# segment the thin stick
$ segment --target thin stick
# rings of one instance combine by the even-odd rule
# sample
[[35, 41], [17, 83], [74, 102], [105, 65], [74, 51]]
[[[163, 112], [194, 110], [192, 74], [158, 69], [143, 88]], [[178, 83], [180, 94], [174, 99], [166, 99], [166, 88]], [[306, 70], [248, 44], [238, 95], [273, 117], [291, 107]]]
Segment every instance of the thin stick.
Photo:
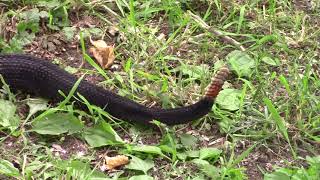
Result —
[[212, 27], [211, 27], [207, 24], [198, 16], [194, 14], [190, 11], [188, 11], [188, 13], [192, 18], [195, 22], [196, 22], [203, 28], [212, 33], [216, 36], [219, 37], [228, 43], [229, 43], [236, 46], [241, 50], [244, 51], [246, 50], [239, 42], [228, 36], [224, 34], [220, 31]]

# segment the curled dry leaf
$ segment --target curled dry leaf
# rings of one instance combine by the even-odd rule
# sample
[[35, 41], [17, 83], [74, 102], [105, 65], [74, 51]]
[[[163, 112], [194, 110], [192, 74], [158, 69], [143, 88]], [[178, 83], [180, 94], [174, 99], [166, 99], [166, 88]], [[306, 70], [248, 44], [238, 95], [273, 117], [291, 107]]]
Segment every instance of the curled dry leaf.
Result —
[[110, 157], [106, 156], [105, 159], [105, 163], [107, 171], [108, 170], [112, 170], [116, 168], [117, 167], [128, 164], [129, 162], [129, 158], [126, 156], [122, 155], [118, 155], [114, 157]]
[[93, 47], [90, 48], [89, 51], [95, 58], [102, 68], [106, 69], [110, 67], [113, 63], [115, 59], [114, 50], [114, 45], [111, 46], [107, 45], [107, 43], [105, 41], [101, 40], [93, 41], [90, 37], [90, 41], [93, 46]]

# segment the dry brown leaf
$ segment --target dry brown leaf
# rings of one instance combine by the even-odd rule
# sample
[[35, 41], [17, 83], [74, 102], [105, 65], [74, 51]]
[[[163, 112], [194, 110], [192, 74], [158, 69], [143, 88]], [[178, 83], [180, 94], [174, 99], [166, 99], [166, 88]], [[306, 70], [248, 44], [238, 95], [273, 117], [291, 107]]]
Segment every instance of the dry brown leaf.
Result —
[[90, 52], [95, 58], [102, 68], [106, 69], [110, 67], [113, 63], [115, 59], [114, 50], [114, 45], [111, 46], [107, 45], [107, 43], [105, 41], [101, 40], [94, 41], [90, 39], [91, 44], [95, 47], [91, 47], [89, 50]]
[[122, 155], [118, 155], [114, 157], [110, 157], [106, 156], [105, 158], [105, 162], [107, 170], [112, 170], [116, 168], [117, 167], [128, 164], [129, 162], [129, 158], [126, 156]]

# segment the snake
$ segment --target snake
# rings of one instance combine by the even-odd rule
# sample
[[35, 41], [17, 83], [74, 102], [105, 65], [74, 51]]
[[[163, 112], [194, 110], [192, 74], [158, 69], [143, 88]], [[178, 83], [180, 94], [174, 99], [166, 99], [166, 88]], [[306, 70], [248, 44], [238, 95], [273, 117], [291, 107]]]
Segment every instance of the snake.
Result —
[[[91, 104], [101, 108], [115, 118], [129, 122], [147, 124], [155, 120], [168, 125], [172, 125], [183, 124], [201, 118], [210, 112], [217, 96], [222, 89], [222, 87], [227, 78], [230, 71], [225, 65], [212, 77], [211, 81], [206, 90], [205, 94], [197, 102], [193, 104], [175, 108], [167, 109], [155, 107], [148, 107], [138, 103], [130, 99], [108, 90], [85, 80], [81, 80], [74, 94], [76, 97], [78, 93]], [[57, 65], [41, 58], [26, 54], [0, 54], [0, 72], [5, 82], [11, 89], [34, 94], [43, 98], [50, 100], [55, 100], [62, 101], [65, 97], [60, 93], [68, 94], [78, 80], [78, 77], [67, 72]]]

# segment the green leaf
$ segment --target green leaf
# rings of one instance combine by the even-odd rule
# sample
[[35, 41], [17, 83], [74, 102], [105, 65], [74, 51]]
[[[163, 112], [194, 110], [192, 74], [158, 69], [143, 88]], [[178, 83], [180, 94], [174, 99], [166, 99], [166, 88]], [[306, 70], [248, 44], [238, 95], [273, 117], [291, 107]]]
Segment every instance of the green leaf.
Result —
[[189, 151], [185, 151], [177, 154], [178, 158], [182, 160], [184, 160], [188, 158], [194, 159], [195, 158], [199, 158], [200, 153], [199, 150], [193, 150]]
[[31, 30], [33, 34], [34, 33], [37, 33], [39, 30], [39, 24], [34, 22], [29, 22], [21, 21], [23, 22], [19, 22], [19, 24], [17, 26], [18, 32], [21, 33], [27, 30]]
[[263, 57], [261, 60], [267, 64], [273, 66], [277, 66], [278, 64], [276, 61], [269, 57]]
[[[206, 164], [208, 165], [204, 165], [201, 167], [201, 171], [202, 171], [208, 176], [212, 179], [222, 179], [224, 178], [219, 178], [220, 176], [220, 171], [222, 171], [218, 168], [210, 164]], [[234, 178], [229, 178], [232, 179]], [[240, 180], [242, 180], [241, 178]]]
[[60, 28], [58, 26], [51, 24], [47, 24], [47, 27], [51, 29], [52, 30], [56, 31], [60, 31]]
[[46, 11], [40, 11], [39, 13], [39, 17], [44, 18], [48, 18], [49, 17], [49, 13]]
[[179, 152], [177, 153], [177, 157], [179, 160], [183, 160], [183, 161], [187, 159], [187, 154], [184, 152]]
[[[248, 178], [245, 172], [245, 169], [240, 167], [241, 168], [221, 168], [220, 170], [221, 172], [219, 173], [224, 175], [224, 177], [229, 177], [229, 179], [237, 180], [241, 180], [248, 179]], [[216, 179], [218, 178], [213, 178]]]
[[57, 7], [61, 5], [61, 1], [60, 3], [59, 0], [52, 0], [48, 1], [42, 0], [44, 1], [39, 1], [38, 0], [37, 5], [41, 7], [45, 7], [49, 9], [52, 9]]
[[128, 179], [130, 180], [153, 180], [154, 178], [150, 176], [146, 175], [140, 175], [136, 176], [133, 176]]
[[245, 76], [250, 77], [250, 76], [252, 73], [252, 68], [256, 67], [255, 66], [255, 61], [246, 53], [242, 51], [236, 50], [228, 54], [226, 58], [228, 63], [231, 65], [231, 69], [235, 71], [239, 77]]
[[173, 155], [174, 158], [177, 154], [177, 153], [176, 149], [171, 147], [167, 145], [161, 145], [159, 146], [163, 152], [169, 153]]
[[0, 174], [6, 175], [7, 176], [16, 177], [20, 176], [19, 170], [13, 166], [13, 164], [6, 160], [2, 159], [0, 159]]
[[78, 72], [78, 68], [76, 68], [69, 66], [67, 66], [63, 69], [66, 71], [71, 74], [74, 74]]
[[73, 178], [71, 179], [103, 179], [108, 178], [104, 174], [98, 171], [94, 170], [91, 169], [89, 163], [85, 163], [77, 160], [73, 160], [69, 165], [69, 166], [67, 169], [67, 174], [70, 174]]
[[37, 8], [32, 8], [34, 9], [30, 9], [26, 11], [23, 11], [20, 15], [20, 17], [29, 22], [39, 22], [40, 20], [40, 16], [39, 9]]
[[191, 158], [198, 158], [200, 155], [200, 151], [198, 150], [194, 150], [190, 151], [186, 151], [186, 155]]
[[19, 127], [20, 118], [16, 115], [16, 106], [10, 101], [5, 100], [1, 99], [0, 100], [0, 125], [11, 130], [12, 131]]
[[146, 175], [147, 173], [147, 171], [154, 167], [154, 162], [151, 160], [143, 160], [139, 158], [134, 156], [129, 156], [133, 159], [131, 159], [129, 164], [127, 166], [126, 164], [126, 169], [129, 169], [143, 171]]
[[194, 159], [191, 161], [197, 165], [198, 166], [202, 166], [211, 164], [208, 162], [208, 161], [200, 159]]
[[200, 150], [200, 156], [199, 158], [203, 160], [204, 159], [217, 159], [220, 155], [222, 152], [222, 151], [216, 148], [203, 148], [201, 149]]
[[313, 157], [307, 156], [306, 159], [308, 163], [312, 166], [317, 166], [319, 169], [320, 171], [320, 155], [319, 155], [315, 157]]
[[107, 123], [103, 121], [101, 121], [101, 122], [95, 125], [94, 127], [88, 128], [83, 132], [83, 136], [88, 143], [91, 147], [99, 147], [107, 145], [121, 144], [124, 142], [123, 141], [114, 130], [109, 123]]
[[264, 179], [265, 180], [291, 180], [291, 176], [293, 175], [292, 170], [286, 169], [281, 169], [283, 170], [278, 170], [274, 172], [269, 174], [265, 174]]
[[198, 139], [194, 136], [189, 134], [182, 134], [180, 137], [181, 142], [184, 146], [188, 147], [192, 147], [196, 144], [197, 144]]
[[146, 153], [153, 154], [163, 155], [163, 154], [160, 148], [155, 146], [144, 145], [142, 146], [136, 146], [131, 149], [134, 151], [142, 152]]
[[319, 179], [320, 175], [320, 156], [312, 157], [312, 158], [307, 156], [307, 158], [306, 159], [309, 164], [308, 170], [302, 167], [294, 167], [290, 169], [286, 168], [282, 168], [278, 169], [274, 172], [267, 174], [265, 174], [264, 179], [267, 180], [271, 180], [276, 179], [274, 180], [291, 179], [309, 179], [314, 180]]
[[92, 36], [99, 36], [104, 33], [103, 32], [101, 29], [97, 28], [87, 28], [82, 30], [82, 34], [83, 38], [86, 38]]
[[48, 104], [48, 101], [43, 99], [27, 99], [27, 104], [29, 107], [29, 113], [26, 119], [28, 120], [31, 116], [40, 111], [42, 111], [48, 109], [47, 102]]
[[234, 111], [239, 109], [240, 108], [241, 100], [240, 102], [241, 91], [240, 91], [236, 89], [223, 89], [219, 94], [216, 99], [216, 103], [218, 104], [220, 108], [225, 109], [230, 111]]
[[76, 29], [75, 27], [65, 27], [62, 29], [65, 36], [68, 41], [72, 40], [72, 39], [74, 36]]
[[83, 129], [84, 126], [82, 122], [76, 117], [73, 114], [69, 113], [52, 113], [44, 116], [36, 120], [32, 123], [33, 127], [32, 130], [40, 134], [44, 134], [57, 135], [68, 132], [71, 134], [77, 132], [78, 132]]
[[20, 32], [13, 37], [10, 41], [9, 43], [10, 47], [4, 48], [4, 52], [13, 52], [20, 51], [23, 47], [23, 46], [27, 45], [31, 43], [35, 37], [35, 34], [33, 33], [29, 33], [25, 31], [21, 32]]
[[[79, 179], [102, 180], [109, 180], [112, 178], [109, 178], [103, 173], [90, 168], [90, 163], [88, 162], [84, 162], [77, 160], [58, 160], [51, 163], [52, 164], [53, 164], [55, 169], [57, 170], [59, 169], [64, 171], [62, 172], [66, 172], [67, 177], [70, 177], [66, 179]], [[58, 171], [57, 171], [55, 172], [60, 172]]]
[[199, 158], [200, 152], [198, 151], [183, 151], [185, 152], [181, 152], [177, 153], [178, 158], [182, 160], [186, 160], [188, 158], [194, 159], [195, 158]]

